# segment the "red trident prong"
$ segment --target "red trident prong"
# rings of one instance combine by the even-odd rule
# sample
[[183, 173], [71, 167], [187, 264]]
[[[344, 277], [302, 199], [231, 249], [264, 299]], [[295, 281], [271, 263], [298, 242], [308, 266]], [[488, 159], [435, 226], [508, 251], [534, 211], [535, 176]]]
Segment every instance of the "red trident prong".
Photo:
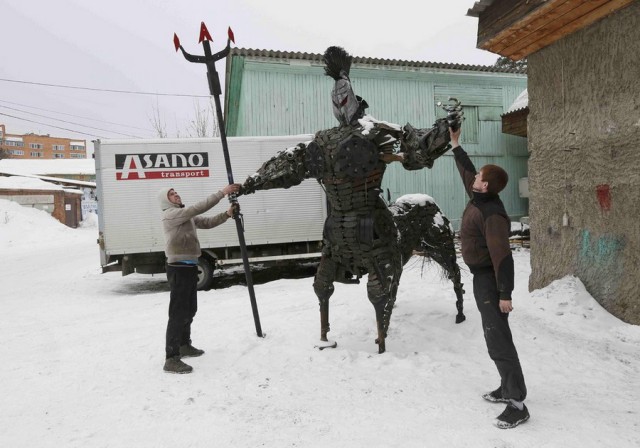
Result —
[[229, 26], [228, 31], [228, 39], [234, 43], [235, 44], [234, 34], [231, 28]]
[[180, 46], [180, 41], [176, 33], [174, 33], [174, 37], [173, 40], [176, 51], [177, 52], [179, 50]]
[[197, 43], [201, 43], [205, 40], [209, 40], [207, 41], [213, 42], [213, 40], [210, 35], [204, 22], [201, 22], [201, 26], [199, 38], [199, 42]]

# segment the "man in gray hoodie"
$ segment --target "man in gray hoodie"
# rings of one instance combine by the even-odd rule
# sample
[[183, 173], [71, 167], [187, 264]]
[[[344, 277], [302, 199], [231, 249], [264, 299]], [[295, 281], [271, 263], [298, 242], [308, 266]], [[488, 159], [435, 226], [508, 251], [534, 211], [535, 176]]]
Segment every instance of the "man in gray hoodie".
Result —
[[230, 184], [203, 200], [186, 208], [178, 194], [172, 187], [163, 187], [157, 195], [163, 212], [162, 222], [166, 244], [165, 249], [167, 260], [167, 276], [171, 290], [170, 294], [169, 317], [166, 334], [166, 358], [163, 371], [174, 373], [189, 373], [194, 369], [181, 361], [181, 357], [194, 357], [203, 355], [204, 351], [193, 347], [191, 343], [191, 324], [197, 310], [197, 283], [198, 277], [197, 260], [202, 255], [196, 229], [210, 229], [223, 223], [233, 216], [235, 205], [231, 205], [227, 211], [210, 217], [199, 216], [218, 204], [221, 199], [229, 194], [238, 192], [240, 184]]

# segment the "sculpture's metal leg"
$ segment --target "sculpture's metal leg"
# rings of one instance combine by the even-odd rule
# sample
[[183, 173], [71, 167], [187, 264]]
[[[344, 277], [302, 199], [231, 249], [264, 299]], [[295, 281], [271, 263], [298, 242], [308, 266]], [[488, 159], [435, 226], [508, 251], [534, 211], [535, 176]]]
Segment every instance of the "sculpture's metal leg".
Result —
[[375, 309], [377, 328], [377, 337], [375, 341], [378, 346], [378, 353], [382, 353], [386, 350], [385, 340], [392, 308], [395, 298], [388, 289], [382, 285], [377, 274], [370, 273], [367, 287], [368, 297]]
[[321, 350], [328, 347], [333, 348], [337, 347], [337, 342], [328, 339], [326, 334], [330, 331], [329, 314], [329, 300], [334, 291], [333, 283], [336, 270], [336, 263], [327, 256], [323, 255], [320, 262], [314, 281], [314, 290], [318, 298], [320, 307], [320, 341], [316, 346]]
[[457, 307], [456, 323], [462, 323], [466, 318], [463, 312], [464, 302], [463, 296], [464, 292], [459, 265], [457, 263], [456, 255], [453, 240], [453, 235], [441, 235], [441, 241], [434, 241], [432, 245], [423, 245], [423, 249], [425, 253], [430, 259], [434, 260], [443, 268], [446, 273], [447, 277], [453, 284], [456, 297], [456, 309]]
[[330, 330], [329, 317], [329, 301], [320, 301], [320, 323], [321, 321], [320, 330], [321, 330], [320, 339], [322, 341], [327, 341], [327, 334]]
[[459, 268], [455, 274], [453, 279], [451, 279], [454, 284], [454, 290], [457, 298], [456, 302], [456, 306], [458, 313], [456, 316], [456, 323], [460, 323], [467, 319], [463, 312], [463, 303], [464, 299], [463, 296], [464, 292], [463, 285], [461, 281], [461, 277]]
[[385, 327], [384, 322], [384, 306], [375, 306], [376, 314], [377, 331], [378, 335], [375, 341], [378, 346], [378, 353], [381, 354], [386, 351], [386, 343], [385, 345], [386, 337], [386, 332], [384, 328]]
[[385, 342], [392, 312], [395, 301], [399, 282], [402, 271], [401, 256], [399, 250], [393, 251], [389, 251], [387, 246], [376, 248], [372, 259], [372, 263], [368, 269], [369, 273], [367, 287], [368, 298], [375, 308], [376, 313], [377, 331], [378, 335], [376, 341], [378, 345], [378, 352], [383, 353], [386, 348]]

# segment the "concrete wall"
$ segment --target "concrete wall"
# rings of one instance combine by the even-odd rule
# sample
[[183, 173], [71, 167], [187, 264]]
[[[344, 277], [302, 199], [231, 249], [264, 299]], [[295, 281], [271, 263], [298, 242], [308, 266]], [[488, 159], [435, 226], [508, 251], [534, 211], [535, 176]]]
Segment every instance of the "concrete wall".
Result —
[[640, 324], [640, 167], [640, 28], [638, 24], [640, 4], [636, 3], [529, 56], [528, 77], [530, 115], [528, 132], [530, 156], [529, 165], [531, 231], [531, 264], [530, 289], [541, 288], [554, 280], [570, 274], [579, 277], [596, 300], [614, 315], [630, 323]]

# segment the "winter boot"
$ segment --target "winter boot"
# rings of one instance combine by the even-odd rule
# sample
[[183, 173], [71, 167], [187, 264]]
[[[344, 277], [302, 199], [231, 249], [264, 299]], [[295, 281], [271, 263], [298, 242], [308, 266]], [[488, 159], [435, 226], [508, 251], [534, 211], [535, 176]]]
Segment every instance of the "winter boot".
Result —
[[510, 403], [500, 415], [496, 418], [495, 424], [498, 428], [503, 429], [513, 428], [529, 419], [530, 415], [526, 406], [523, 403], [523, 409], [521, 410], [514, 405]]
[[482, 395], [482, 398], [488, 401], [496, 403], [509, 403], [510, 401], [509, 399], [505, 398], [502, 397], [501, 388], [502, 387], [498, 387], [497, 389], [491, 392], [486, 393]]
[[164, 371], [170, 373], [175, 373], [179, 374], [190, 373], [192, 372], [193, 368], [181, 361], [179, 356], [175, 356], [166, 359], [164, 366]]
[[204, 350], [198, 349], [194, 347], [193, 347], [190, 342], [189, 344], [182, 345], [179, 349], [181, 358], [182, 357], [198, 357], [204, 354]]

